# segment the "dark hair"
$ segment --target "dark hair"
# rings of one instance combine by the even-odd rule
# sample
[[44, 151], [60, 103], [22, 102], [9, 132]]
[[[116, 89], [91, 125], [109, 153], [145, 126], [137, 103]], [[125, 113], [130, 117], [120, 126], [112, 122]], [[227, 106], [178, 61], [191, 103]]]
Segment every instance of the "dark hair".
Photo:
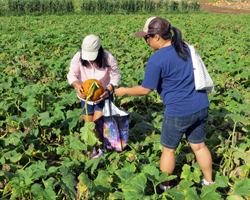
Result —
[[[103, 47], [101, 46], [98, 51], [98, 54], [96, 59], [95, 60], [97, 64], [97, 65], [99, 68], [103, 68], [110, 67], [107, 63], [106, 57], [104, 51]], [[82, 58], [81, 51], [80, 49], [80, 60], [82, 65], [88, 67], [90, 66], [88, 61], [87, 60], [83, 60]]]
[[[182, 35], [181, 31], [177, 28], [176, 27], [172, 27], [173, 33], [174, 31], [174, 36], [172, 38], [172, 44], [173, 44], [176, 51], [179, 57], [186, 61], [187, 61], [187, 57], [190, 57], [190, 55], [188, 51], [185, 46], [185, 42], [182, 39]], [[171, 25], [170, 26], [171, 28]], [[171, 35], [171, 32], [170, 33]]]
[[[187, 50], [185, 46], [185, 44], [183, 40], [182, 39], [182, 35], [181, 31], [177, 28], [176, 27], [172, 27], [170, 23], [166, 20], [162, 18], [159, 19], [163, 19], [161, 21], [157, 20], [152, 20], [152, 21], [149, 26], [151, 27], [148, 27], [152, 29], [163, 28], [158, 24], [161, 23], [161, 25], [164, 25], [164, 27], [169, 26], [168, 31], [167, 33], [159, 34], [164, 40], [171, 39], [173, 45], [179, 57], [184, 60], [187, 61], [187, 57], [190, 57], [190, 55]], [[172, 29], [174, 33], [173, 37], [171, 31]], [[166, 27], [164, 30], [166, 31]], [[148, 34], [150, 35], [152, 34]], [[149, 36], [151, 37], [153, 36]]]

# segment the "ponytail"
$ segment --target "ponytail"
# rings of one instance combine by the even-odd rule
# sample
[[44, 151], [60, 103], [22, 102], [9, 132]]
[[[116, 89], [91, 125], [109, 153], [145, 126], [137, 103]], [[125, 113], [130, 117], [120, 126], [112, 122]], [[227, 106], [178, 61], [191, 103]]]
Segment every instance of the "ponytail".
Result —
[[183, 59], [185, 61], [187, 61], [187, 57], [191, 57], [190, 56], [185, 46], [184, 46], [185, 44], [183, 40], [182, 39], [182, 35], [181, 31], [177, 28], [175, 27], [171, 27], [172, 31], [173, 29], [174, 35], [172, 38], [172, 43], [179, 57]]
[[[190, 56], [187, 50], [184, 45], [185, 45], [184, 41], [182, 40], [182, 36], [181, 31], [177, 28], [170, 25], [169, 26], [169, 32], [164, 34], [158, 34], [165, 40], [171, 39], [173, 45], [179, 57], [185, 61], [187, 61], [187, 57], [191, 57]], [[174, 36], [172, 36], [171, 29], [174, 33]]]

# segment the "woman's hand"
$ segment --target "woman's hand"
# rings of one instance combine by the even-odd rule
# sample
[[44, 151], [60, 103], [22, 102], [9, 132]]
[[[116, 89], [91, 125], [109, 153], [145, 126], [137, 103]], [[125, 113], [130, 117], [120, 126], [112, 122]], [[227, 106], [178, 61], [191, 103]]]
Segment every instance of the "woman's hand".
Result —
[[76, 89], [77, 91], [77, 95], [81, 98], [86, 100], [87, 96], [82, 94], [83, 90], [84, 91], [82, 87], [81, 86], [80, 84]]
[[116, 96], [121, 97], [125, 95], [136, 96], [148, 95], [152, 90], [152, 89], [145, 88], [141, 86], [136, 86], [131, 88], [121, 87], [115, 90], [115, 92], [114, 92]]
[[82, 87], [79, 83], [75, 81], [75, 82], [72, 83], [72, 84], [76, 89], [78, 97], [83, 98], [81, 99], [86, 99], [87, 97], [81, 93], [84, 91]]
[[100, 96], [98, 100], [95, 101], [95, 103], [98, 103], [103, 100], [107, 98], [108, 96], [109, 98], [109, 94], [108, 91], [104, 91], [104, 93]]
[[116, 88], [114, 92], [116, 96], [121, 97], [125, 95], [126, 93], [126, 88], [125, 87], [121, 87], [117, 89]]

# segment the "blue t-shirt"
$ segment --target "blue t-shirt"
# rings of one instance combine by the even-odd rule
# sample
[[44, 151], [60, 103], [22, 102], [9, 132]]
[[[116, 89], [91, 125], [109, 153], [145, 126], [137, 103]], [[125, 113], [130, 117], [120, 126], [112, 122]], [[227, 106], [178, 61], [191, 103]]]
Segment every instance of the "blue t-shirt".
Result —
[[[209, 106], [209, 101], [205, 90], [195, 90], [194, 76], [192, 64], [191, 56], [185, 61], [179, 57], [175, 50], [174, 46], [170, 45], [171, 46], [164, 47], [160, 49], [154, 54], [150, 57], [146, 65], [145, 75], [143, 80], [142, 87], [150, 89], [156, 89], [163, 101], [163, 104], [166, 106], [164, 114], [170, 117], [181, 117], [193, 114]], [[189, 47], [187, 49], [190, 55]]]

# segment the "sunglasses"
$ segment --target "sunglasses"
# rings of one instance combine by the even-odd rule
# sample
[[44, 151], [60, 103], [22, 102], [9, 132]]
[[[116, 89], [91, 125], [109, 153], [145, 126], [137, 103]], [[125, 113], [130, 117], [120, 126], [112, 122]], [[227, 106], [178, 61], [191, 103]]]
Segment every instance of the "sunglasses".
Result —
[[144, 37], [144, 38], [147, 43], [147, 39], [150, 37], [154, 37], [156, 35], [154, 34], [149, 34], [145, 36]]
[[145, 36], [144, 37], [145, 41], [147, 41], [147, 40], [150, 36], [151, 35], [147, 35]]

